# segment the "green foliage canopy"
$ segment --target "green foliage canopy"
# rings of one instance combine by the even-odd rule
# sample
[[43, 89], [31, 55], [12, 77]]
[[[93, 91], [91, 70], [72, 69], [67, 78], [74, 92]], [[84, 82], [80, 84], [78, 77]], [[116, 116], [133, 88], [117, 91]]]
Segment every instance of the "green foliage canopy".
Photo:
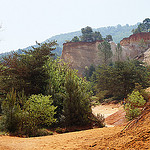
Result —
[[35, 133], [42, 125], [46, 125], [49, 126], [57, 120], [53, 118], [55, 117], [54, 116], [56, 107], [55, 107], [52, 105], [53, 101], [51, 98], [51, 96], [43, 96], [42, 94], [36, 95], [32, 95], [27, 99], [24, 100], [24, 102], [25, 103], [21, 103], [22, 101], [25, 97], [23, 93], [22, 93], [21, 97], [20, 94], [16, 94], [16, 90], [15, 92], [13, 88], [7, 95], [6, 99], [4, 100], [2, 105], [3, 117], [3, 122], [5, 130], [9, 131], [10, 132], [20, 132], [24, 134], [31, 135], [35, 134]]
[[77, 36], [73, 36], [75, 37], [70, 41], [73, 42], [79, 42], [80, 40]]
[[2, 78], [0, 82], [1, 82], [1, 89], [7, 92], [13, 87], [19, 92], [20, 90], [20, 92], [24, 89], [26, 95], [36, 94], [43, 93], [44, 95], [46, 84], [47, 86], [48, 73], [47, 75], [45, 68], [42, 66], [44, 66], [46, 61], [53, 55], [53, 54], [50, 52], [54, 50], [56, 45], [57, 45], [55, 41], [51, 42], [42, 44], [38, 43], [38, 47], [34, 48], [33, 46], [33, 49], [28, 51], [24, 51], [23, 50], [24, 54], [20, 54], [16, 53], [15, 52], [8, 56], [4, 58], [4, 62], [3, 60], [1, 64], [3, 67], [1, 70], [1, 76]]
[[128, 94], [128, 98], [126, 100], [125, 108], [126, 114], [126, 118], [127, 116], [128, 120], [131, 120], [136, 117], [140, 115], [141, 111], [140, 111], [139, 107], [143, 106], [146, 102], [143, 97], [139, 92], [140, 91], [133, 91], [129, 96]]
[[86, 42], [92, 42], [98, 40], [102, 40], [102, 34], [101, 36], [100, 32], [95, 31], [94, 33], [92, 29], [92, 28], [88, 26], [86, 27], [81, 29], [82, 35], [81, 37], [80, 35], [81, 41]]
[[112, 52], [110, 43], [106, 42], [108, 41], [105, 41], [101, 42], [98, 46], [98, 50], [99, 48], [100, 52], [99, 54], [102, 59], [104, 64], [106, 65], [110, 63], [110, 58], [112, 57], [113, 53]]
[[145, 18], [147, 19], [143, 20], [143, 23], [140, 23], [137, 28], [132, 30], [133, 34], [143, 32], [150, 32], [150, 18]]
[[76, 73], [72, 70], [69, 70], [66, 75], [65, 86], [64, 84], [65, 89], [64, 100], [64, 110], [65, 122], [67, 126], [73, 126], [78, 125], [80, 126], [85, 125], [90, 122], [89, 118], [91, 115], [91, 110], [90, 103], [89, 98], [90, 100], [91, 93], [88, 88], [89, 88], [87, 82], [78, 77], [77, 77]]
[[123, 98], [127, 96], [130, 92], [132, 92], [135, 87], [135, 83], [137, 83], [141, 84], [143, 88], [145, 88], [149, 86], [149, 72], [148, 68], [143, 65], [142, 64], [142, 63], [136, 60], [128, 60], [124, 62], [116, 62], [111, 66], [99, 66], [96, 71], [97, 72], [93, 74], [93, 76], [97, 76], [92, 78], [96, 80], [92, 82], [96, 82], [96, 88], [98, 91], [98, 92], [106, 90], [108, 91], [109, 95], [111, 95], [117, 98]]
[[45, 96], [41, 94], [37, 94], [39, 95], [31, 95], [26, 102], [25, 106], [26, 108], [24, 112], [22, 113], [24, 114], [23, 119], [24, 117], [23, 125], [24, 131], [25, 129], [27, 133], [29, 133], [31, 132], [35, 134], [34, 132], [41, 126], [44, 125], [50, 126], [51, 124], [56, 122], [56, 118], [55, 120], [54, 116], [56, 113], [55, 111], [56, 107], [52, 105], [53, 101], [51, 98], [51, 96]]
[[111, 35], [107, 35], [105, 39], [107, 42], [113, 41], [113, 39]]

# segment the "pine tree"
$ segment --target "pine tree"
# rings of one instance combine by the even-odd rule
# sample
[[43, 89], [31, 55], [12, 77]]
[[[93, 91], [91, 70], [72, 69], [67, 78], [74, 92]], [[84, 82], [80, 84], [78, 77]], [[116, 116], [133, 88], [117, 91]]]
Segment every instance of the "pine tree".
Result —
[[90, 94], [91, 93], [87, 92], [87, 84], [79, 78], [77, 76], [72, 70], [69, 70], [67, 73], [66, 77], [65, 88], [66, 94], [65, 92], [64, 99], [64, 110], [65, 122], [67, 126], [84, 125], [88, 123], [89, 123], [89, 119], [87, 118], [91, 115], [91, 111], [89, 99]]

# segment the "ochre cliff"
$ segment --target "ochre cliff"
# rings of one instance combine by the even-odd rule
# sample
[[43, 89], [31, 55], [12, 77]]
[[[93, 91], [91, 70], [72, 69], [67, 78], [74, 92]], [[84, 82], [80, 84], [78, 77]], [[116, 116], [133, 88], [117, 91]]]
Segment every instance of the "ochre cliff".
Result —
[[71, 65], [73, 69], [77, 69], [79, 73], [83, 73], [83, 72], [85, 69], [85, 67], [89, 67], [91, 64], [95, 65], [100, 63], [100, 60], [98, 54], [98, 46], [101, 41], [97, 41], [95, 42], [72, 42], [64, 43], [63, 45], [63, 49], [61, 59], [62, 59], [66, 62], [69, 62]]
[[146, 33], [147, 32], [144, 32], [140, 33], [134, 34], [127, 38], [124, 38], [124, 39], [120, 41], [121, 47], [122, 45], [124, 56], [122, 57], [136, 58], [142, 60], [144, 57], [144, 51], [145, 53], [147, 49], [148, 50], [149, 47], [150, 49], [150, 32]]

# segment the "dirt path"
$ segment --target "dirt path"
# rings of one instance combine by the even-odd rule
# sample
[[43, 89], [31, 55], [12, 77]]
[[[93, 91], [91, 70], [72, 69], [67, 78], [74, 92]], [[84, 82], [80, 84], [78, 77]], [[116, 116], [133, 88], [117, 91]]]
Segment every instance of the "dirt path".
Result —
[[[28, 138], [24, 138], [5, 136], [0, 136], [0, 150], [58, 150], [62, 149], [66, 150], [79, 149], [85, 149], [86, 145], [93, 147], [93, 143], [100, 139], [100, 138], [104, 138], [118, 133], [123, 129], [123, 127], [117, 126], [115, 127], [108, 128], [108, 127], [103, 128], [99, 128], [82, 131], [55, 135], [42, 137]], [[118, 111], [122, 111], [122, 107], [119, 105], [109, 104], [111, 105], [101, 105], [91, 109], [94, 111], [92, 112], [96, 114], [99, 113], [103, 114], [106, 119], [106, 123], [110, 125], [113, 125], [116, 121], [113, 119], [117, 118], [118, 114], [117, 115]], [[123, 117], [121, 116], [120, 116], [119, 120]]]
[[0, 139], [0, 150], [63, 150], [82, 149], [81, 147], [84, 145], [90, 145], [97, 141], [100, 138], [120, 132], [123, 127], [108, 128], [104, 127], [106, 128], [100, 128], [88, 130], [77, 132], [68, 133], [56, 135], [42, 137], [30, 138], [21, 138], [17, 137], [1, 136]]

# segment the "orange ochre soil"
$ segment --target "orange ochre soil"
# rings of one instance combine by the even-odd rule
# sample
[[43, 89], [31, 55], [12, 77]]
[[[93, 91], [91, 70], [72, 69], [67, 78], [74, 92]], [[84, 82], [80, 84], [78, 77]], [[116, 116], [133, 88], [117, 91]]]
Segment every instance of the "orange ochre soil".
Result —
[[75, 149], [82, 150], [86, 149], [93, 150], [99, 150], [97, 149], [106, 150], [122, 150], [126, 149], [133, 150], [141, 150], [150, 149], [150, 105], [146, 105], [144, 112], [142, 114], [139, 118], [127, 123], [123, 125], [119, 125], [125, 122], [124, 114], [123, 110], [119, 108], [119, 110], [113, 114], [112, 114], [106, 118], [106, 124], [116, 125], [114, 127], [110, 127], [98, 128], [87, 130], [67, 133], [48, 136], [40, 137], [29, 138], [25, 138], [6, 136], [0, 136], [0, 150], [60, 150], [77, 150]]

